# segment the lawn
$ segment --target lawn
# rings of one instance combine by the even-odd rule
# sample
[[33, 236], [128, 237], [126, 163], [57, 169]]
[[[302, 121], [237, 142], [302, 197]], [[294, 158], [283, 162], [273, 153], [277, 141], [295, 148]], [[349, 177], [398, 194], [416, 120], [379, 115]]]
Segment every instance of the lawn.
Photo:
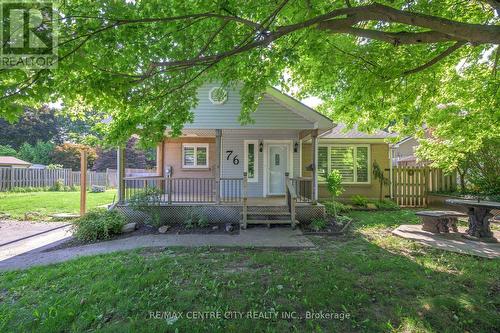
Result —
[[[318, 246], [315, 250], [284, 251], [269, 249], [216, 249], [212, 248], [190, 249], [182, 248], [145, 250], [83, 258], [56, 265], [0, 274], [0, 331], [32, 331], [43, 332], [66, 331], [218, 332], [495, 332], [500, 326], [498, 311], [500, 304], [500, 262], [432, 249], [391, 235], [390, 228], [401, 223], [418, 223], [411, 210], [397, 212], [355, 212], [351, 214], [356, 220], [352, 234], [339, 238], [311, 237]], [[330, 313], [334, 316], [350, 315], [342, 319], [299, 319], [308, 311]], [[193, 319], [193, 312], [214, 311], [223, 318]], [[268, 318], [250, 319], [248, 311], [266, 312], [276, 311], [278, 318], [268, 314]], [[183, 317], [165, 319], [167, 312], [181, 312]], [[294, 312], [294, 319], [281, 319], [284, 312]], [[224, 315], [238, 317], [240, 312], [244, 318], [224, 319]]]
[[[79, 213], [80, 197], [80, 192], [30, 192], [26, 193], [0, 193], [0, 212], [9, 214], [15, 218], [22, 218], [26, 212], [37, 212], [45, 216], [56, 213], [60, 213], [64, 212], [75, 213]], [[112, 202], [116, 194], [116, 190], [109, 190], [103, 193], [87, 193], [87, 209], [95, 208], [101, 205], [108, 204]]]

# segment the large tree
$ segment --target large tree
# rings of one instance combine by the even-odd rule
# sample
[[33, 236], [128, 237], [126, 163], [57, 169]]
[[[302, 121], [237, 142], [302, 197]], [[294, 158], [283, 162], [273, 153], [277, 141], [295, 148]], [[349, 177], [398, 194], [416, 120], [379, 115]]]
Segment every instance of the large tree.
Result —
[[54, 112], [54, 110], [47, 107], [43, 107], [38, 109], [25, 108], [22, 116], [16, 122], [10, 123], [3, 119], [0, 119], [0, 145], [8, 145], [15, 149], [19, 148], [25, 143], [27, 143], [34, 146], [38, 141], [52, 141], [56, 143], [61, 143], [60, 130], [57, 117]]
[[[202, 1], [193, 0], [167, 1], [65, 0], [56, 5], [59, 15], [59, 64], [57, 69], [32, 71], [4, 70], [0, 79], [0, 115], [11, 119], [20, 110], [16, 106], [61, 99], [69, 109], [86, 111], [91, 108], [108, 111], [113, 117], [107, 137], [110, 142], [123, 144], [133, 133], [150, 142], [159, 141], [167, 125], [177, 133], [184, 123], [191, 120], [189, 109], [197, 103], [196, 89], [207, 80], [218, 80], [225, 85], [242, 84], [242, 123], [249, 122], [264, 89], [270, 85], [294, 90], [298, 97], [313, 95], [325, 100], [321, 109], [337, 120], [359, 125], [364, 130], [390, 126], [403, 134], [419, 133], [424, 123], [432, 129], [438, 149], [454, 151], [458, 147], [471, 151], [478, 150], [484, 140], [500, 135], [498, 62], [500, 38], [499, 0], [389, 0], [376, 2], [360, 0], [274, 0], [244, 1], [238, 0]], [[456, 165], [457, 154], [451, 154], [442, 164]]]
[[[127, 143], [125, 147], [125, 153], [126, 159], [125, 163], [126, 168], [145, 169], [147, 166], [147, 162], [145, 153], [136, 147], [137, 139], [136, 137], [130, 139]], [[105, 150], [100, 147], [97, 151], [97, 157], [95, 161], [93, 166], [93, 170], [100, 171], [104, 171], [109, 168], [112, 169], [117, 169], [117, 150], [115, 149]]]

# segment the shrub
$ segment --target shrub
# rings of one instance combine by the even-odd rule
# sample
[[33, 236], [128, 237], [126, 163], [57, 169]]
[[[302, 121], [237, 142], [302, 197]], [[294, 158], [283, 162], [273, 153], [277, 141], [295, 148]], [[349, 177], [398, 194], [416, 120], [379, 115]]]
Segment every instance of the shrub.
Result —
[[208, 226], [209, 225], [208, 218], [204, 215], [200, 213], [198, 209], [192, 209], [189, 214], [188, 218], [184, 221], [184, 224], [187, 229], [191, 229], [195, 227], [196, 226], [203, 228]]
[[338, 213], [348, 213], [351, 209], [350, 207], [341, 203], [337, 201], [330, 201], [324, 203], [327, 215], [335, 216], [335, 212]]
[[380, 167], [376, 160], [373, 164], [372, 171], [374, 178], [378, 180], [379, 182], [379, 201], [382, 201], [383, 191], [384, 186], [389, 186], [390, 184], [390, 180], [389, 178], [385, 176], [384, 170]]
[[65, 190], [64, 181], [63, 179], [57, 179], [54, 184], [50, 187], [50, 191], [63, 191]]
[[91, 211], [73, 222], [74, 234], [77, 239], [86, 242], [92, 242], [98, 240], [102, 240], [109, 239], [112, 235], [120, 233], [123, 226], [126, 222], [124, 216], [116, 210], [101, 210], [103, 209]]
[[326, 221], [323, 219], [315, 219], [311, 222], [310, 227], [317, 232], [318, 231], [325, 229], [327, 225]]
[[339, 216], [336, 218], [336, 222], [340, 224], [344, 225], [352, 221], [353, 219], [351, 217], [347, 216]]
[[148, 187], [140, 192], [132, 196], [129, 202], [133, 210], [139, 211], [145, 213], [150, 219], [150, 223], [158, 228], [160, 225], [160, 214], [157, 205], [160, 201], [162, 193], [162, 191], [155, 187]]
[[203, 228], [208, 226], [209, 224], [208, 218], [204, 215], [200, 215], [200, 216], [197, 223], [199, 227]]
[[399, 210], [400, 208], [396, 203], [390, 200], [382, 200], [380, 201], [375, 201], [374, 203], [378, 209], [385, 210]]
[[[40, 192], [52, 191], [56, 191], [56, 186], [52, 186], [50, 187], [15, 187], [9, 190], [9, 192], [19, 193]], [[81, 187], [77, 186], [63, 186], [57, 185], [62, 192], [70, 192], [79, 191]]]
[[350, 199], [353, 204], [357, 206], [364, 207], [366, 207], [369, 202], [368, 198], [365, 197], [361, 195], [355, 195], [350, 198]]
[[[335, 200], [344, 190], [341, 184], [342, 184], [342, 176], [338, 170], [332, 170], [330, 174], [328, 174], [327, 178], [326, 178], [328, 190], [332, 198], [332, 202], [336, 201]], [[335, 205], [333, 207], [333, 215], [336, 217], [337, 213]]]
[[14, 158], [17, 154], [16, 150], [14, 149], [9, 145], [0, 145], [0, 156], [14, 156]]

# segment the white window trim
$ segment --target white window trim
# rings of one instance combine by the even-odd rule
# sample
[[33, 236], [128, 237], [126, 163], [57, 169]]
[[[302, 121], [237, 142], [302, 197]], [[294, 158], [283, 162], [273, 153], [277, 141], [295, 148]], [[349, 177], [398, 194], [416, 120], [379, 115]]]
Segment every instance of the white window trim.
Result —
[[[367, 185], [371, 184], [371, 145], [369, 144], [321, 144], [317, 147], [327, 147], [327, 167], [328, 173], [331, 172], [331, 147], [346, 147], [353, 148], [362, 147], [366, 147], [368, 152], [368, 173], [367, 182], [356, 182], [358, 181], [350, 182], [342, 182], [342, 184], [351, 185], [357, 185], [355, 184], [363, 185]], [[357, 168], [354, 164], [354, 179], [357, 179]], [[354, 149], [354, 154], [353, 158], [355, 162], [357, 159], [357, 149]], [[320, 184], [325, 184], [325, 181], [321, 181]]]
[[[207, 143], [183, 143], [182, 146], [182, 168], [187, 169], [205, 169], [209, 168], [209, 144]], [[185, 148], [194, 148], [194, 165], [185, 165]], [[199, 147], [202, 148], [206, 148], [206, 165], [198, 165], [197, 156], [197, 150]]]
[[[225, 89], [219, 86], [218, 86], [211, 88], [209, 92], [209, 99], [213, 105], [221, 105], [225, 103], [227, 101], [228, 97], [228, 91]], [[225, 98], [223, 100], [219, 101], [213, 99], [212, 96], [213, 92], [218, 89], [220, 89], [224, 90], [225, 94]]]
[[254, 144], [254, 177], [252, 178], [248, 178], [248, 182], [255, 183], [257, 183], [259, 178], [258, 177], [258, 157], [259, 153], [258, 140], [244, 140], [244, 172], [248, 172], [248, 145], [250, 144]]

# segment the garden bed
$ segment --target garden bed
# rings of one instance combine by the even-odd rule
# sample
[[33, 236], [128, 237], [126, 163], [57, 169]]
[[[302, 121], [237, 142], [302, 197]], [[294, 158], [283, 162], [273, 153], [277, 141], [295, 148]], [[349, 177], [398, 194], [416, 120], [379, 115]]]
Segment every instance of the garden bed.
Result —
[[232, 231], [226, 231], [226, 227], [225, 224], [214, 224], [203, 227], [198, 226], [188, 227], [184, 225], [180, 224], [170, 226], [165, 234], [223, 234], [232, 235], [239, 234], [240, 229], [238, 224], [232, 224]]
[[329, 216], [322, 221], [318, 220], [319, 221], [314, 221], [310, 224], [303, 226], [303, 233], [306, 235], [341, 235], [345, 234], [348, 230], [353, 220], [347, 219], [343, 219], [343, 221], [339, 221], [333, 217]]
[[[216, 234], [235, 235], [239, 234], [239, 225], [233, 224], [233, 229], [231, 232], [225, 231], [225, 224], [211, 225], [204, 227], [196, 227], [188, 228], [183, 225], [171, 225], [166, 232], [162, 233], [155, 227], [148, 224], [140, 223], [134, 231], [130, 232], [113, 235], [107, 239], [90, 242], [86, 242], [73, 237], [66, 241], [43, 251], [44, 252], [48, 252], [68, 248], [109, 241], [128, 238], [137, 236], [166, 234], [170, 235], [175, 234], [183, 235], [184, 234]], [[216, 225], [218, 228], [214, 228]]]

